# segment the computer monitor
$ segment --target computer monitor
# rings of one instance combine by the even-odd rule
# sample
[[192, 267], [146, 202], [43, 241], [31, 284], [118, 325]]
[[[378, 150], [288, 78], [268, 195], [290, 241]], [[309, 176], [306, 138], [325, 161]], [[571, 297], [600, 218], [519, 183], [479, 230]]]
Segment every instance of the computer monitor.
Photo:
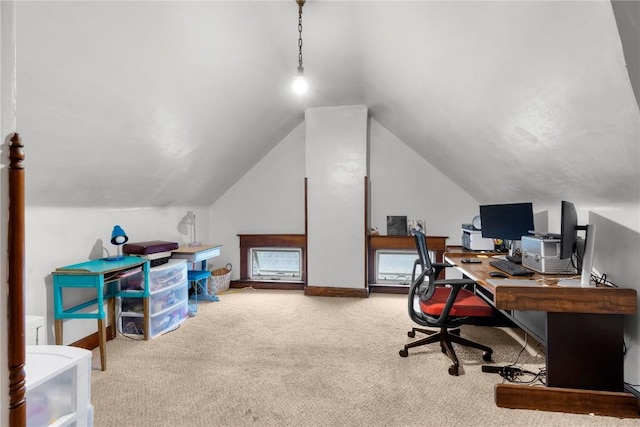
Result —
[[480, 211], [481, 233], [484, 238], [500, 239], [513, 241], [520, 240], [523, 235], [530, 235], [529, 231], [534, 229], [533, 208], [532, 203], [529, 202], [525, 203], [500, 204], [488, 205], [480, 205]]
[[578, 231], [577, 213], [573, 203], [566, 201], [561, 201], [561, 226], [560, 237], [561, 241], [560, 246], [560, 259], [570, 259], [576, 250]]
[[[591, 274], [594, 254], [595, 232], [595, 224], [578, 225], [577, 212], [573, 203], [566, 201], [562, 201], [561, 206], [561, 229], [560, 258], [565, 259], [570, 258], [575, 255], [575, 259], [578, 261], [576, 266], [581, 270], [581, 280], [567, 279], [560, 280], [558, 284], [562, 286], [591, 286]], [[578, 231], [585, 231], [584, 244], [584, 248], [578, 246], [581, 240], [578, 236]]]

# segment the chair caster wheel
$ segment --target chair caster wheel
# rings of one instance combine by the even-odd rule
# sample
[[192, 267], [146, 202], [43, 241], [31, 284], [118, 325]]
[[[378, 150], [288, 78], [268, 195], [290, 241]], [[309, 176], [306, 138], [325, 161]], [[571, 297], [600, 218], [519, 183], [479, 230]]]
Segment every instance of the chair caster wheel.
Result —
[[415, 336], [415, 331], [410, 331], [407, 333], [408, 337], [414, 338]]
[[408, 357], [408, 351], [407, 349], [403, 349], [399, 351], [399, 355], [402, 357]]
[[492, 359], [492, 352], [484, 352], [482, 356], [482, 359], [487, 362], [491, 361]]
[[450, 375], [454, 376], [458, 376], [459, 374], [459, 370], [458, 366], [454, 365], [453, 365], [449, 367], [448, 372]]

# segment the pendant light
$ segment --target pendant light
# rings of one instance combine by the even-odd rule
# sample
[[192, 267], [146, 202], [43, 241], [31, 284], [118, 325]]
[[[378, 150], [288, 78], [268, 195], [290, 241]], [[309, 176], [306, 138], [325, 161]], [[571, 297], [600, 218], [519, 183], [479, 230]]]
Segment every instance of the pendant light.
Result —
[[298, 7], [298, 31], [299, 35], [298, 40], [298, 61], [297, 74], [294, 80], [293, 85], [293, 90], [300, 95], [305, 94], [308, 88], [308, 84], [306, 79], [304, 75], [303, 60], [302, 49], [303, 44], [302, 37], [302, 10], [306, 0], [296, 0]]

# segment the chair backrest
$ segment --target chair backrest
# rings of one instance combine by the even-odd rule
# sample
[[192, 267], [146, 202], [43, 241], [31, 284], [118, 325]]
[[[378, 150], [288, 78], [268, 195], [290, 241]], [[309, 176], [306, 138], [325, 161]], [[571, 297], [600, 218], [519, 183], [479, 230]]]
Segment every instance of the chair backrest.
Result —
[[[429, 300], [435, 292], [435, 284], [437, 273], [430, 258], [425, 234], [418, 230], [414, 229], [412, 231], [414, 237], [418, 254], [418, 258], [414, 264], [414, 267], [412, 275], [412, 285], [410, 291], [410, 299], [412, 299], [414, 295], [418, 295], [421, 300]], [[415, 275], [415, 270], [418, 263], [422, 266], [422, 271], [416, 279]], [[426, 278], [427, 283], [423, 285]]]
[[426, 237], [422, 232], [416, 229], [411, 229], [414, 236], [419, 259], [426, 276], [430, 276], [433, 274], [434, 270], [429, 254]]

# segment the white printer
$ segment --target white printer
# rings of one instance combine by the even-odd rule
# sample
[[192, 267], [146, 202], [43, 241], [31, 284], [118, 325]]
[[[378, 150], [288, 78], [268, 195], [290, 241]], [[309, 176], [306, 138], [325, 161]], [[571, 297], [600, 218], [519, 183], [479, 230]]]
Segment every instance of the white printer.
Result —
[[577, 270], [572, 266], [570, 258], [564, 259], [560, 259], [560, 245], [561, 239], [542, 235], [535, 236], [522, 236], [521, 244], [522, 246], [522, 265], [540, 273], [551, 274], [575, 274]]
[[481, 234], [481, 230], [474, 227], [473, 224], [462, 224], [462, 234], [461, 239], [463, 248], [467, 250], [480, 251], [494, 251], [494, 244], [493, 239], [489, 238], [483, 238]]

